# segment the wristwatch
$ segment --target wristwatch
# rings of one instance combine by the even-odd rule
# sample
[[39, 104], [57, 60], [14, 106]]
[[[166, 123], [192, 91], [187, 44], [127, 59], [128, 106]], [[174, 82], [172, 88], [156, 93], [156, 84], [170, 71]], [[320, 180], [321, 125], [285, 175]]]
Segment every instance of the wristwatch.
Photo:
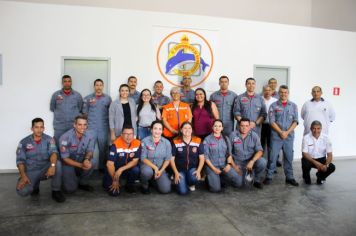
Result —
[[55, 167], [57, 165], [55, 163], [51, 163], [51, 167]]

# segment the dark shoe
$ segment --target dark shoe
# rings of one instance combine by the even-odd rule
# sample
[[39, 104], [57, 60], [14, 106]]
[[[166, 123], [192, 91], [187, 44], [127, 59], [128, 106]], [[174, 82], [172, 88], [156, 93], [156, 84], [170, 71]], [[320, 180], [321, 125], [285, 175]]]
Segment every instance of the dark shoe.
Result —
[[36, 188], [35, 190], [34, 188], [31, 194], [31, 196], [35, 196], [39, 195], [40, 190], [38, 189], [40, 188]]
[[65, 201], [66, 200], [64, 196], [61, 191], [52, 191], [52, 199], [59, 203], [61, 203]]
[[265, 181], [264, 179], [263, 184], [267, 185], [271, 184], [272, 180], [271, 178], [265, 178]]
[[297, 186], [295, 187], [299, 186], [299, 183], [294, 179], [286, 179], [285, 183], [286, 181], [286, 185], [287, 184], [294, 186]]
[[258, 182], [254, 182], [253, 186], [256, 188], [261, 189], [263, 189], [263, 187], [262, 183]]
[[310, 185], [311, 185], [311, 180], [309, 179], [304, 179], [305, 184]]
[[125, 188], [126, 192], [131, 193], [136, 193], [136, 189], [134, 185], [130, 184], [131, 185], [126, 185]]
[[319, 177], [319, 172], [316, 173], [317, 180], [316, 184], [317, 182], [317, 185], [321, 185], [326, 181], [322, 179]]
[[150, 194], [151, 193], [149, 187], [147, 188], [141, 187], [141, 193], [144, 194]]
[[282, 165], [283, 164], [279, 161], [277, 161], [276, 165], [277, 167], [281, 167]]
[[94, 188], [92, 186], [88, 185], [80, 185], [79, 183], [78, 188], [85, 191], [92, 192], [94, 191]]

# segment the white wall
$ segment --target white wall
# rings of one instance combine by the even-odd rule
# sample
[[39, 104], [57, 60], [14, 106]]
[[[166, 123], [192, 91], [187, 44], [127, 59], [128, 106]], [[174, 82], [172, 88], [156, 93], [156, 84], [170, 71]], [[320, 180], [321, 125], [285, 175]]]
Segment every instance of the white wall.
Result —
[[[356, 156], [353, 135], [356, 131], [356, 126], [351, 125], [356, 112], [354, 106], [348, 104], [356, 99], [356, 93], [352, 91], [356, 84], [356, 33], [266, 23], [198, 16], [99, 8], [21, 3], [0, 2], [0, 52], [3, 56], [3, 84], [0, 88], [0, 169], [15, 169], [15, 152], [18, 141], [29, 132], [31, 119], [39, 115], [45, 119], [48, 134], [53, 134], [52, 122], [53, 116], [49, 109], [49, 102], [51, 94], [60, 87], [61, 65], [61, 56], [98, 57], [111, 57], [111, 95], [116, 96], [118, 86], [130, 75], [135, 73], [139, 78], [139, 88], [152, 87], [152, 81], [161, 78], [156, 68], [152, 38], [153, 26], [160, 25], [180, 28], [216, 30], [219, 36], [219, 51], [215, 53], [215, 67], [207, 83], [214, 83], [220, 74], [228, 74], [231, 80], [231, 88], [239, 93], [243, 92], [244, 79], [253, 74], [253, 64], [291, 66], [291, 100], [296, 102], [300, 108], [306, 99], [309, 99], [311, 87], [319, 83], [323, 88], [325, 97], [332, 102], [337, 111], [337, 120], [331, 130], [335, 156]], [[299, 125], [297, 129], [295, 145], [295, 157], [299, 158], [303, 126]], [[331, 95], [333, 86], [341, 86], [341, 96], [337, 97]]]

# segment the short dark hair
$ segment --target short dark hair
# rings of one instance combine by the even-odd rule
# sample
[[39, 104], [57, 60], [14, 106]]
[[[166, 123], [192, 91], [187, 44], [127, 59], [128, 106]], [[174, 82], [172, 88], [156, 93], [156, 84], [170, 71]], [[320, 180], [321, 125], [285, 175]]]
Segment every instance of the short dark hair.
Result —
[[286, 85], [282, 85], [279, 87], [279, 91], [281, 89], [285, 89], [289, 90], [288, 86]]
[[248, 82], [249, 81], [256, 81], [254, 78], [250, 77], [246, 79], [245, 84], [245, 86]]
[[245, 117], [244, 117], [240, 119], [239, 123], [243, 122], [247, 122], [250, 123], [250, 119]]
[[36, 117], [38, 118], [34, 118], [31, 122], [32, 126], [30, 127], [34, 127], [35, 123], [37, 123], [42, 122], [44, 125], [44, 120], [42, 118]]
[[156, 80], [158, 81], [155, 81], [154, 85], [158, 84], [159, 83], [163, 85], [163, 82], [160, 80]]
[[152, 122], [150, 128], [150, 129], [154, 129], [153, 128], [155, 124], [160, 124], [162, 127], [163, 130], [164, 126], [163, 122], [159, 120], [156, 120]]
[[82, 114], [81, 114], [75, 117], [75, 122], [76, 124], [78, 120], [81, 119], [88, 121], [87, 120], [87, 116]]
[[310, 128], [312, 129], [314, 126], [320, 126], [322, 129], [322, 123], [320, 121], [316, 120], [314, 120], [311, 124]]
[[100, 82], [104, 84], [103, 80], [99, 78], [94, 81], [94, 87], [98, 81], [99, 82]]
[[72, 79], [70, 75], [63, 75], [62, 77], [62, 81], [67, 78]]
[[129, 80], [132, 79], [136, 79], [136, 80], [138, 79], [134, 76], [132, 75], [128, 77], [127, 82], [131, 81]]
[[219, 81], [220, 83], [221, 79], [227, 78], [226, 79], [228, 80], [229, 82], [229, 80], [228, 76], [224, 75], [222, 75], [221, 77], [220, 75]]
[[133, 130], [135, 129], [131, 126], [133, 125], [127, 125], [127, 124], [123, 126], [122, 129], [122, 133], [125, 129], [129, 129]]
[[272, 77], [272, 79], [271, 77], [268, 81], [269, 84], [272, 80], [276, 80], [277, 83], [277, 80], [276, 79]]

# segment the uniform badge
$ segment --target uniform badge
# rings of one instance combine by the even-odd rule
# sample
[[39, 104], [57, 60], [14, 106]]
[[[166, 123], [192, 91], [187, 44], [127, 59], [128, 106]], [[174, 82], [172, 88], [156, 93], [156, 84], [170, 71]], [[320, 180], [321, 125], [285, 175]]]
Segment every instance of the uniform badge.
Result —
[[233, 143], [236, 144], [241, 144], [243, 142], [238, 138], [236, 139], [235, 139]]
[[245, 103], [250, 101], [248, 99], [247, 97], [246, 97], [242, 97], [241, 102]]
[[60, 150], [61, 152], [65, 152], [66, 151], [66, 147], [65, 146], [61, 146]]
[[57, 95], [56, 100], [63, 100], [63, 96], [61, 95]]
[[109, 154], [110, 156], [114, 156], [116, 154], [114, 152], [110, 152]]
[[130, 156], [132, 159], [135, 155], [135, 154], [134, 152], [130, 153], [129, 157]]
[[120, 155], [118, 156], [122, 157], [126, 154], [122, 152], [118, 154]]
[[176, 151], [182, 152], [183, 150], [184, 149], [180, 147], [176, 149], [178, 150]]
[[193, 153], [196, 153], [197, 151], [197, 147], [193, 147], [192, 150]]
[[67, 145], [67, 141], [65, 140], [64, 139], [61, 143], [61, 145], [67, 146], [65, 145]]

